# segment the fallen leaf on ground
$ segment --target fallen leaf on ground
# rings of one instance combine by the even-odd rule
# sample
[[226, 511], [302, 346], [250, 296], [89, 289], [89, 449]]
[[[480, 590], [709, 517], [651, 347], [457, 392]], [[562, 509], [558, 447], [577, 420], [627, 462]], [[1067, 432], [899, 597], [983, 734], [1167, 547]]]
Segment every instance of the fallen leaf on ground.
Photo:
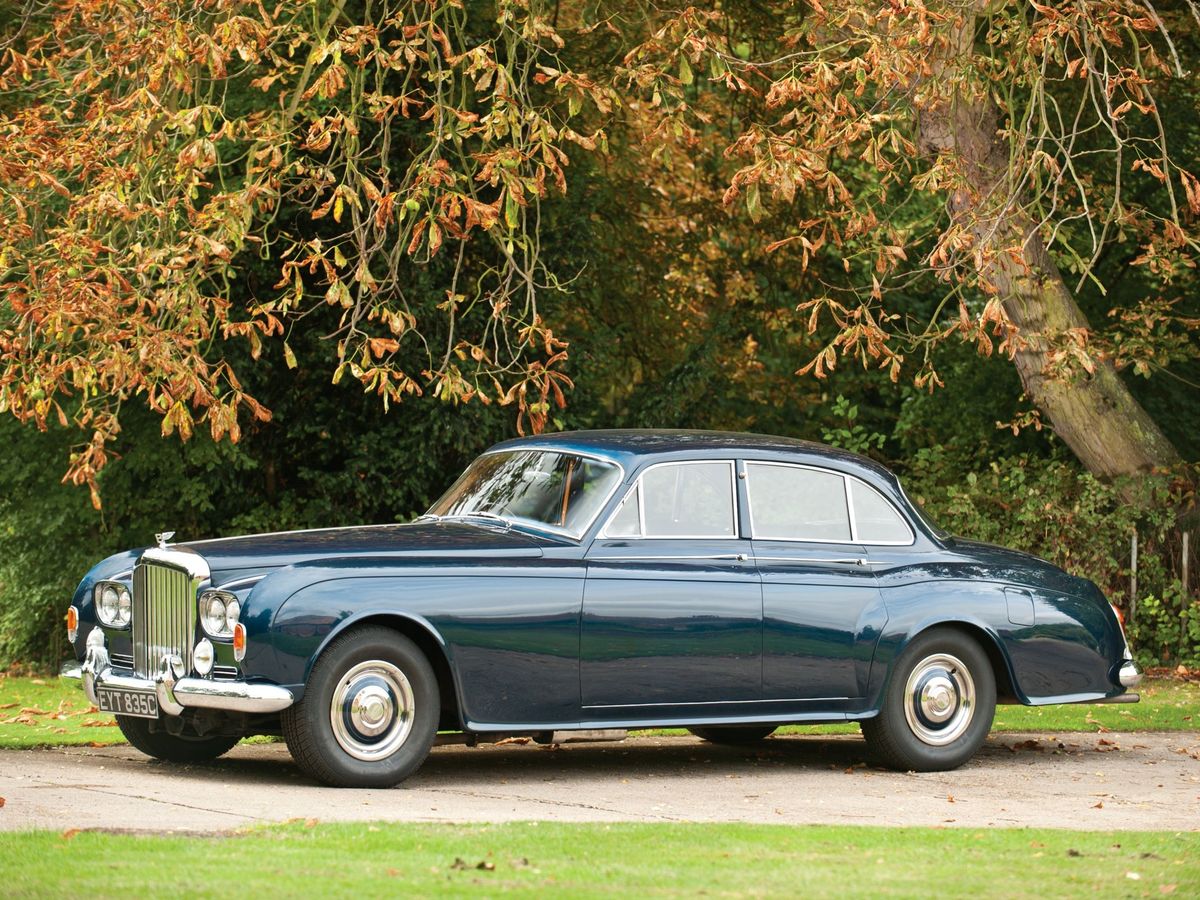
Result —
[[475, 867], [475, 869], [485, 871], [493, 871], [495, 868], [495, 863], [485, 860], [479, 862]]
[[61, 837], [65, 840], [69, 840], [75, 837], [79, 832], [80, 834], [80, 829], [76, 828], [71, 828], [62, 832]]
[[1099, 801], [1101, 802], [1098, 802], [1091, 807], [1094, 809], [1102, 809], [1103, 807], [1103, 801]]
[[1069, 848], [1067, 852], [1068, 857], [1082, 857], [1083, 855], [1081, 852], [1073, 848]]
[[6, 802], [4, 797], [0, 797], [0, 808], [4, 807]]

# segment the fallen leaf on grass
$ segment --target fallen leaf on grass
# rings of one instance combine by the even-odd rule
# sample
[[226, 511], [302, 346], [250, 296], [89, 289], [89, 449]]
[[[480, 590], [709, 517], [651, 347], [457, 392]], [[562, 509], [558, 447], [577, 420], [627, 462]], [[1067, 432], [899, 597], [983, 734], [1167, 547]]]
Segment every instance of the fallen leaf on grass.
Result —
[[31, 683], [34, 685], [45, 686], [46, 682], [41, 679], [33, 678], [35, 679], [31, 679]]
[[70, 840], [80, 833], [80, 829], [76, 828], [71, 828], [61, 832], [61, 838], [64, 840]]
[[386, 874], [390, 877], [396, 877], [402, 874], [400, 870], [392, 868], [386, 869]]
[[17, 702], [10, 702], [12, 703], [0, 704], [0, 709], [7, 709], [16, 707], [18, 705]]
[[1141, 878], [1140, 873], [1129, 871], [1125, 873], [1126, 879], [1133, 880], [1140, 880]]
[[115, 722], [107, 720], [101, 720], [91, 719], [80, 723], [80, 727], [111, 727], [115, 725]]
[[495, 865], [493, 862], [484, 860], [479, 862], [475, 867], [476, 870], [487, 871], [491, 871], [495, 870]]
[[1068, 857], [1078, 858], [1084, 856], [1081, 852], [1073, 848], [1069, 848], [1067, 852]]
[[1177, 889], [1177, 885], [1173, 883], [1169, 884], [1164, 884], [1159, 886], [1159, 893], [1165, 895], [1173, 893]]

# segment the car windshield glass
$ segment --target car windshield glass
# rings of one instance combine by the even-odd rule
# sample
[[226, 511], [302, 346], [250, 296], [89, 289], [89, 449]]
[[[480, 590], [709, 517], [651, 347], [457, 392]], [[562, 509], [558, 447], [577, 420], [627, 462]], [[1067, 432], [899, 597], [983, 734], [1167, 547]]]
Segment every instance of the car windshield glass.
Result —
[[936, 525], [928, 514], [914, 498], [901, 486], [901, 491], [905, 499], [921, 521], [926, 527], [938, 539], [944, 541], [952, 537], [950, 533]]
[[581, 536], [598, 513], [621, 478], [620, 469], [613, 463], [566, 453], [532, 450], [519, 450], [488, 454], [476, 459], [446, 494], [431, 507], [428, 515], [441, 517], [498, 516], [511, 523], [523, 523], [565, 531], [575, 537]]

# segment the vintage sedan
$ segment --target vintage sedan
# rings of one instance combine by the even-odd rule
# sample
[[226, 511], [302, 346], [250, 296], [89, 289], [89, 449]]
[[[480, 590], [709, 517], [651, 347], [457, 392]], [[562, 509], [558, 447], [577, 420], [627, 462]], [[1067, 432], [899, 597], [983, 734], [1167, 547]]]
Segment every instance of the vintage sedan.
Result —
[[86, 573], [66, 617], [77, 661], [63, 667], [100, 709], [111, 711], [133, 747], [162, 760], [195, 761], [219, 757], [245, 735], [282, 733], [298, 766], [320, 781], [339, 786], [391, 786], [413, 773], [447, 732], [469, 743], [508, 735], [675, 726], [714, 742], [760, 741], [782, 724], [857, 721], [876, 756], [887, 765], [919, 771], [953, 769], [971, 758], [989, 733], [996, 703], [1134, 702], [1140, 677], [1116, 613], [1095, 585], [1030, 555], [949, 536], [930, 522], [887, 469], [857, 454], [782, 437], [686, 431], [591, 431], [524, 438], [499, 444], [477, 458], [427, 514], [410, 524], [325, 529], [173, 543], [168, 532], [153, 546], [111, 556]]

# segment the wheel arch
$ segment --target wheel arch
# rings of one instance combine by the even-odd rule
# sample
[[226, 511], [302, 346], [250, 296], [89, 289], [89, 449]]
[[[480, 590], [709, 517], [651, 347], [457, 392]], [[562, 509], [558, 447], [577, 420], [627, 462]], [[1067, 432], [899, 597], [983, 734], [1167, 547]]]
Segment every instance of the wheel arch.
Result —
[[895, 663], [914, 640], [934, 629], [949, 629], [958, 631], [975, 641], [984, 652], [990, 664], [995, 681], [998, 704], [1025, 703], [1025, 698], [1019, 691], [1011, 660], [999, 635], [982, 623], [965, 619], [948, 618], [922, 622], [908, 631], [897, 645], [887, 664], [886, 673], [874, 695], [873, 712], [878, 712], [896, 667]]
[[346, 618], [327, 634], [307, 662], [303, 682], [308, 683], [312, 668], [333, 640], [357, 628], [374, 625], [388, 628], [411, 640], [425, 656], [434, 670], [438, 685], [440, 705], [439, 730], [462, 730], [464, 726], [461, 712], [462, 708], [458, 683], [451, 664], [449, 651], [444, 640], [433, 625], [423, 618], [397, 613], [376, 611]]

